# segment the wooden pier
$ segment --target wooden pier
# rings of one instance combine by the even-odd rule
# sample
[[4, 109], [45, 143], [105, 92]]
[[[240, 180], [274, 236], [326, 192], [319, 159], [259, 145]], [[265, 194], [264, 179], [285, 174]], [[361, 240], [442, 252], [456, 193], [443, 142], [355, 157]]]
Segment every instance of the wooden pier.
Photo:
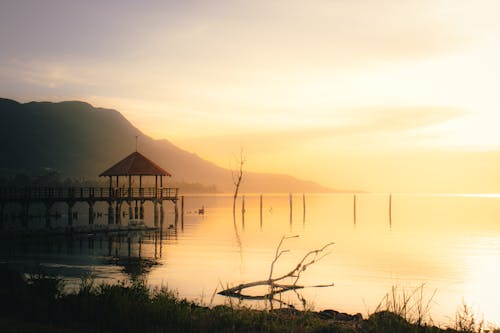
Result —
[[[109, 186], [105, 187], [46, 187], [24, 188], [0, 188], [0, 230], [4, 228], [4, 211], [7, 206], [18, 204], [22, 207], [21, 223], [23, 227], [28, 227], [30, 206], [35, 203], [42, 203], [45, 208], [45, 228], [51, 230], [51, 209], [54, 204], [61, 202], [67, 205], [67, 230], [73, 231], [74, 205], [79, 202], [84, 202], [88, 204], [88, 225], [93, 226], [95, 217], [94, 206], [97, 202], [106, 202], [108, 206], [108, 225], [122, 225], [122, 206], [124, 202], [128, 207], [128, 221], [126, 225], [136, 228], [144, 221], [144, 203], [152, 201], [154, 210], [154, 227], [158, 227], [158, 222], [162, 223], [164, 215], [163, 206], [163, 201], [170, 201], [174, 203], [177, 214], [178, 188], [163, 187], [163, 176], [171, 177], [171, 174], [141, 154], [137, 150], [102, 173], [100, 177], [109, 177]], [[154, 177], [154, 187], [142, 187], [142, 177]], [[133, 185], [133, 180], [137, 178], [139, 187]]]
[[[17, 204], [21, 206], [24, 213], [22, 219], [23, 226], [27, 226], [29, 217], [29, 209], [32, 204], [40, 203], [45, 206], [46, 228], [51, 228], [50, 219], [52, 206], [56, 203], [66, 203], [68, 210], [67, 214], [68, 216], [67, 227], [73, 227], [73, 208], [76, 203], [81, 202], [87, 203], [89, 211], [88, 214], [89, 219], [88, 224], [93, 225], [96, 214], [94, 212], [94, 205], [98, 202], [104, 202], [108, 203], [108, 225], [122, 225], [122, 218], [121, 210], [123, 204], [128, 205], [129, 211], [129, 220], [140, 220], [144, 219], [144, 211], [143, 204], [146, 202], [152, 202], [154, 206], [154, 225], [158, 227], [159, 217], [163, 218], [163, 205], [164, 201], [172, 201], [176, 206], [178, 198], [178, 188], [120, 188], [98, 187], [42, 187], [38, 188], [0, 188], [0, 229], [3, 228], [4, 212], [8, 206]], [[133, 208], [133, 203], [137, 204]]]

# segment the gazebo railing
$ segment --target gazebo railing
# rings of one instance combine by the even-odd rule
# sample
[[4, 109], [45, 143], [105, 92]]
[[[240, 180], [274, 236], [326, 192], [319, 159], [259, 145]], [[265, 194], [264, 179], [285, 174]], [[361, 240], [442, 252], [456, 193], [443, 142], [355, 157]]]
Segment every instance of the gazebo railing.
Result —
[[178, 193], [178, 188], [156, 188], [152, 187], [138, 188], [124, 188], [96, 187], [36, 187], [34, 188], [0, 188], [0, 201], [27, 200], [67, 200], [71, 199], [76, 200], [120, 200], [139, 200], [166, 199], [170, 200], [177, 199]]

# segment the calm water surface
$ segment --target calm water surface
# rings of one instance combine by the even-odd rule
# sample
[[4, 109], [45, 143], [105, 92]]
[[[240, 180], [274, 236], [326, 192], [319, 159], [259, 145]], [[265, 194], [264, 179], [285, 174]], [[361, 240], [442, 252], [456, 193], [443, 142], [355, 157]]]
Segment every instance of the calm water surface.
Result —
[[[335, 241], [331, 253], [304, 273], [300, 283], [309, 285], [335, 282], [335, 287], [306, 289], [301, 293], [315, 310], [330, 308], [351, 313], [360, 312], [364, 315], [374, 310], [393, 286], [410, 291], [424, 284], [425, 297], [431, 300], [432, 319], [442, 324], [451, 323], [457, 307], [464, 302], [471, 306], [489, 322], [500, 326], [500, 283], [500, 196], [465, 196], [393, 194], [391, 212], [388, 194], [357, 194], [355, 207], [352, 193], [326, 195], [305, 195], [306, 209], [304, 216], [302, 195], [294, 195], [291, 218], [289, 195], [264, 195], [261, 220], [258, 195], [245, 195], [246, 214], [242, 216], [240, 198], [235, 224], [232, 217], [232, 198], [228, 196], [186, 196], [184, 220], [175, 223], [171, 203], [168, 208], [162, 234], [146, 234], [79, 236], [69, 242], [66, 238], [1, 245], [0, 257], [18, 269], [28, 272], [41, 269], [65, 276], [71, 284], [84, 274], [92, 273], [98, 280], [112, 281], [144, 278], [153, 286], [164, 285], [179, 292], [180, 296], [208, 303], [224, 303], [228, 300], [221, 296], [212, 297], [216, 289], [267, 278], [277, 244], [283, 235], [301, 235], [285, 242], [284, 248], [291, 250], [279, 259], [274, 276], [290, 271], [306, 252]], [[87, 220], [83, 206], [78, 222], [82, 224]], [[300, 305], [294, 294], [290, 294], [287, 300]], [[152, 217], [151, 207], [147, 207], [146, 218]], [[206, 215], [196, 214], [203, 205]], [[252, 303], [256, 307], [265, 305]]]

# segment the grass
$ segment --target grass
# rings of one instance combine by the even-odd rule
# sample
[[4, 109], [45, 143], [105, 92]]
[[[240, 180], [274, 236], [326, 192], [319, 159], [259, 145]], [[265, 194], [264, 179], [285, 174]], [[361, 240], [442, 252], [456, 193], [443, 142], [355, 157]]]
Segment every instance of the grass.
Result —
[[175, 293], [165, 288], [149, 289], [144, 282], [109, 284], [96, 285], [91, 278], [83, 278], [79, 290], [69, 293], [63, 292], [63, 281], [55, 277], [48, 277], [40, 274], [26, 280], [20, 275], [8, 270], [0, 268], [0, 325], [2, 332], [199, 332], [289, 332], [306, 333], [335, 332], [344, 333], [439, 332], [478, 332], [478, 323], [469, 309], [465, 309], [457, 318], [457, 330], [451, 329], [445, 330], [431, 325], [428, 316], [429, 302], [422, 301], [423, 292], [402, 293], [394, 289], [368, 319], [356, 318], [339, 319], [344, 315], [333, 311], [313, 312], [290, 309], [264, 310], [256, 310], [241, 306], [221, 306], [207, 307], [181, 298]]

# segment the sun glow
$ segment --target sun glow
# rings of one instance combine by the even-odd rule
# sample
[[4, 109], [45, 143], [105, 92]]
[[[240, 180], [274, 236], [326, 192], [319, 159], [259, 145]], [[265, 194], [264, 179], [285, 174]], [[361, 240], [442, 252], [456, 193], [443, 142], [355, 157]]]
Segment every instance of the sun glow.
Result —
[[[498, 265], [498, 258], [500, 254], [500, 240], [497, 238], [484, 238], [480, 247], [485, 250], [480, 253], [473, 253], [469, 256], [465, 258], [466, 271], [471, 274], [465, 277], [465, 287], [464, 302], [468, 305], [477, 313], [476, 317], [479, 319], [483, 316], [486, 318], [495, 318], [498, 313], [498, 298], [500, 294], [500, 287], [497, 282], [500, 275], [500, 268]], [[500, 322], [491, 323], [499, 327]]]

